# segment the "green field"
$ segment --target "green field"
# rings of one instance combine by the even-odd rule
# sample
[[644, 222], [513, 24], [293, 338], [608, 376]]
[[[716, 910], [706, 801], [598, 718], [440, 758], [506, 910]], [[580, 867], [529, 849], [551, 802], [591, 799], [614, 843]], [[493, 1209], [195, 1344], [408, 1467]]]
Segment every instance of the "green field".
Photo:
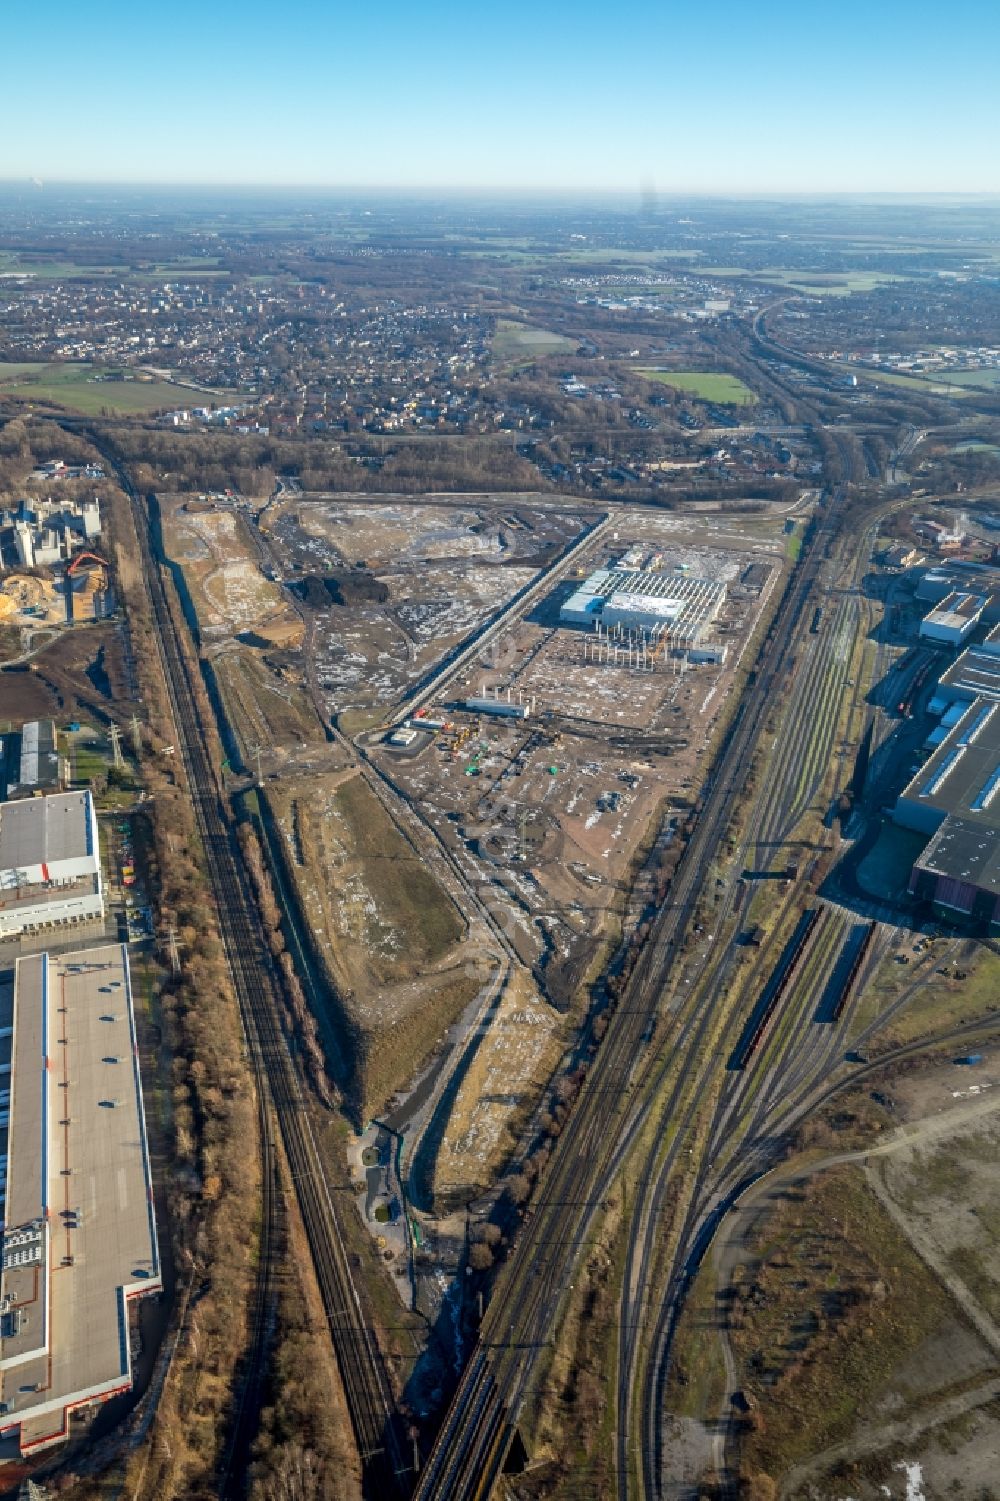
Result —
[[[856, 365], [838, 365], [837, 368], [847, 373], [856, 375], [859, 380], [873, 381], [884, 386], [892, 386], [934, 394], [943, 394], [950, 388], [953, 395], [957, 397], [969, 394], [975, 388], [967, 384], [963, 385], [955, 384], [955, 376], [935, 375], [924, 376], [903, 374]], [[993, 374], [993, 372], [967, 372], [978, 374]]]
[[757, 396], [738, 378], [727, 373], [699, 371], [679, 371], [644, 368], [638, 372], [650, 380], [664, 384], [708, 402], [746, 406], [756, 404]]
[[938, 385], [963, 387], [972, 389], [993, 391], [1000, 388], [1000, 369], [994, 368], [984, 368], [986, 369], [929, 372], [926, 379]]
[[880, 286], [907, 280], [904, 276], [874, 271], [816, 272], [771, 268], [759, 270], [737, 267], [697, 267], [698, 275], [723, 279], [740, 278], [769, 284], [801, 295], [814, 296], [845, 296], [855, 292], [870, 291]]
[[109, 381], [94, 378], [102, 373], [100, 369], [84, 363], [58, 364], [20, 362], [16, 363], [0, 363], [0, 396], [57, 405], [88, 415], [97, 415], [106, 409], [120, 415], [138, 414], [192, 404], [192, 393], [167, 382]]
[[529, 361], [537, 357], [576, 349], [575, 341], [552, 331], [526, 325], [507, 319], [498, 319], [493, 345], [494, 356], [501, 363], [519, 363]]
[[220, 257], [180, 257], [175, 261], [159, 262], [136, 267], [125, 264], [82, 264], [57, 256], [22, 257], [12, 253], [0, 251], [0, 275], [25, 275], [39, 281], [133, 276], [141, 280], [180, 280], [195, 276], [216, 276], [230, 274], [221, 265]]

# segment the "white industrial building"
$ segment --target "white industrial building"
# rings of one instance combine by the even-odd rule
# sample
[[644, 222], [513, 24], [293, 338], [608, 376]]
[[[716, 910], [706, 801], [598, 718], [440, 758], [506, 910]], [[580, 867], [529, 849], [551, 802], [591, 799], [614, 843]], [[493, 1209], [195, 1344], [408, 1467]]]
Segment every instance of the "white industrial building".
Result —
[[79, 791], [0, 804], [0, 939], [104, 918], [104, 902], [97, 818], [91, 792]]
[[563, 604], [560, 611], [560, 623], [595, 628], [610, 632], [635, 632], [654, 640], [666, 638], [680, 648], [698, 644], [709, 627], [715, 620], [726, 599], [726, 585], [723, 581], [699, 578], [681, 569], [670, 572], [613, 568], [594, 571]]
[[941, 601], [950, 593], [961, 590], [988, 595], [1000, 588], [1000, 570], [988, 563], [976, 563], [952, 560], [926, 570], [918, 582], [915, 593], [918, 600], [935, 603]]
[[914, 863], [909, 884], [912, 894], [932, 902], [939, 915], [954, 921], [978, 920], [995, 932], [1000, 926], [1000, 704], [982, 698], [960, 707], [962, 711], [924, 765], [898, 797], [893, 813], [895, 823], [928, 836], [929, 841]]
[[74, 553], [99, 537], [101, 532], [100, 505], [96, 498], [79, 503], [44, 500], [32, 501], [22, 500], [15, 510], [0, 512], [0, 566], [20, 567], [51, 566], [70, 559]]
[[940, 712], [949, 705], [970, 703], [977, 698], [985, 698], [1000, 703], [1000, 627], [994, 627], [984, 642], [969, 645], [940, 677], [930, 708], [932, 712]]
[[919, 627], [919, 638], [954, 646], [964, 644], [981, 619], [989, 600], [985, 595], [955, 590], [948, 594], [925, 615]]
[[13, 989], [0, 991], [0, 1063], [5, 1073], [6, 1105], [0, 1119], [0, 1159], [2, 1163], [3, 1249], [0, 1277], [0, 1435], [16, 1442], [22, 1456], [32, 1455], [68, 1437], [71, 1416], [130, 1390], [133, 1380], [130, 1302], [161, 1289], [162, 1282], [128, 959], [124, 945], [111, 944], [60, 955], [41, 953], [17, 959]]
[[469, 712], [525, 720], [529, 717], [530, 707], [527, 703], [514, 701], [497, 697], [489, 697], [484, 695], [469, 698], [464, 701], [464, 708]]

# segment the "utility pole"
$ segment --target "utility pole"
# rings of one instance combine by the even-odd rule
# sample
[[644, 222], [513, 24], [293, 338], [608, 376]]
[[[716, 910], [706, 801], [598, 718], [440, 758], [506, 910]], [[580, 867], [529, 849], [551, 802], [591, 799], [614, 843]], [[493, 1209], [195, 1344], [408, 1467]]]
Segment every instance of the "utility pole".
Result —
[[131, 726], [133, 750], [137, 760], [140, 759], [142, 747], [141, 728], [141, 724], [137, 714], [133, 714], [130, 722]]
[[167, 933], [167, 939], [168, 953], [173, 974], [177, 975], [180, 971], [179, 949], [175, 927], [171, 923]]
[[257, 768], [257, 785], [262, 787], [261, 752], [261, 746], [258, 742], [254, 751]]
[[110, 727], [109, 736], [111, 744], [113, 756], [113, 764], [118, 769], [123, 769], [125, 765], [124, 759], [121, 748], [121, 738], [119, 729], [116, 723], [112, 723]]

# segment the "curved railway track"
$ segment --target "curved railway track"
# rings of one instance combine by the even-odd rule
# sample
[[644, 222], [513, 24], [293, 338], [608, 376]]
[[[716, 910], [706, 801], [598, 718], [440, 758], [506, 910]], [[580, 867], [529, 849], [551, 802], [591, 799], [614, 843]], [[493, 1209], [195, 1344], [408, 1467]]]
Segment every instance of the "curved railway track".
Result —
[[306, 1232], [363, 1469], [365, 1492], [377, 1501], [405, 1495], [409, 1490], [405, 1440], [372, 1322], [353, 1279], [311, 1119], [288, 1040], [281, 1025], [279, 981], [262, 930], [235, 835], [207, 749], [207, 728], [201, 717], [196, 669], [185, 653], [150, 537], [148, 516], [117, 453], [96, 434], [95, 444], [114, 468], [132, 506], [148, 593], [157, 629], [159, 653], [226, 954], [240, 1008], [246, 1044], [260, 1103], [265, 1198], [260, 1272], [251, 1310], [252, 1331], [233, 1430], [223, 1463], [221, 1494], [231, 1494], [238, 1481], [241, 1457], [248, 1453], [266, 1377], [266, 1332], [276, 1251], [274, 1225], [278, 1202], [273, 1121], [277, 1121]]
[[[827, 503], [779, 605], [759, 673], [742, 700], [705, 791], [703, 809], [677, 871], [668, 904], [658, 914], [651, 939], [644, 946], [578, 1100], [557, 1145], [538, 1194], [484, 1319], [479, 1342], [417, 1489], [420, 1501], [459, 1501], [486, 1496], [501, 1467], [523, 1405], [551, 1335], [571, 1275], [611, 1181], [646, 1120], [656, 1091], [656, 1077], [669, 1067], [643, 1055], [659, 1012], [664, 979], [672, 966], [676, 945], [691, 924], [708, 863], [728, 826], [773, 695], [782, 689], [783, 673], [829, 538], [836, 528], [835, 507]], [[689, 1021], [682, 1047], [693, 1060], [702, 1052], [712, 1025], [712, 1006]], [[496, 1424], [478, 1421], [482, 1406], [501, 1409]], [[677, 1081], [670, 1109], [680, 1105], [683, 1081]], [[497, 1444], [496, 1432], [508, 1435]]]

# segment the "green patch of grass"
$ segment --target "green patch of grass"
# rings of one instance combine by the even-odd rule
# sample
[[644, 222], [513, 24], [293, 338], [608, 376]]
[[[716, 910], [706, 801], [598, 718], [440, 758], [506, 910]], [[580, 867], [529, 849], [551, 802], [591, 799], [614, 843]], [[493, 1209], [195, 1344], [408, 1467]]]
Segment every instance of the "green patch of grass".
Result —
[[710, 277], [729, 279], [741, 278], [760, 283], [765, 283], [804, 296], [846, 296], [855, 292], [867, 292], [881, 286], [909, 279], [895, 274], [865, 270], [850, 270], [842, 272], [816, 272], [775, 267], [758, 270], [741, 267], [698, 267], [699, 274]]
[[675, 1358], [671, 1365], [665, 1404], [670, 1413], [710, 1424], [717, 1419], [726, 1390], [726, 1370], [719, 1335], [715, 1269], [710, 1256], [703, 1263], [686, 1299], [679, 1323]]
[[216, 277], [230, 274], [221, 264], [221, 257], [179, 257], [175, 260], [136, 266], [123, 263], [80, 263], [66, 257], [38, 255], [20, 255], [9, 252], [0, 252], [0, 274], [13, 276], [24, 275], [36, 281], [99, 279], [113, 277], [143, 280], [190, 280], [207, 276]]
[[[952, 958], [947, 963], [948, 974], [943, 976], [935, 974], [932, 981], [919, 991], [887, 1028], [872, 1039], [877, 1049], [889, 1045], [898, 1046], [930, 1034], [938, 1034], [960, 1024], [989, 1014], [1000, 1006], [1000, 956], [987, 948], [980, 948], [974, 961], [958, 960], [963, 979], [954, 978], [956, 961]], [[896, 983], [902, 985], [908, 980], [908, 966], [892, 966], [902, 971]]]
[[27, 363], [0, 364], [0, 395], [27, 401], [56, 405], [88, 415], [100, 415], [104, 410], [123, 415], [151, 412], [185, 404], [185, 392], [169, 382], [99, 379], [105, 372], [91, 364]]
[[575, 341], [552, 331], [526, 325], [507, 319], [498, 319], [493, 345], [494, 357], [501, 363], [529, 361], [537, 357], [576, 349]]
[[108, 756], [93, 742], [74, 741], [71, 750], [71, 772], [74, 782], [92, 781], [97, 777], [106, 775], [108, 767]]
[[956, 386], [979, 390], [997, 390], [1000, 386], [1000, 369], [979, 369], [977, 370], [929, 372], [927, 378], [945, 386]]
[[408, 961], [429, 964], [439, 961], [462, 936], [464, 926], [452, 901], [395, 828], [385, 810], [361, 777], [355, 777], [338, 788], [334, 798], [339, 812], [347, 823], [355, 856], [361, 860], [365, 877], [379, 912], [371, 921], [406, 933], [409, 946]]
[[[840, 365], [834, 362], [834, 368], [856, 376], [859, 381], [873, 382], [881, 386], [888, 386], [933, 393], [942, 393], [948, 389], [949, 376], [941, 375], [932, 375], [924, 376], [901, 374], [885, 370], [878, 370], [856, 365]], [[971, 388], [955, 385], [952, 394], [958, 396], [969, 394]]]
[[680, 371], [645, 368], [637, 372], [649, 379], [694, 396], [700, 400], [720, 404], [747, 406], [755, 404], [758, 398], [740, 379], [727, 373], [700, 371]]

